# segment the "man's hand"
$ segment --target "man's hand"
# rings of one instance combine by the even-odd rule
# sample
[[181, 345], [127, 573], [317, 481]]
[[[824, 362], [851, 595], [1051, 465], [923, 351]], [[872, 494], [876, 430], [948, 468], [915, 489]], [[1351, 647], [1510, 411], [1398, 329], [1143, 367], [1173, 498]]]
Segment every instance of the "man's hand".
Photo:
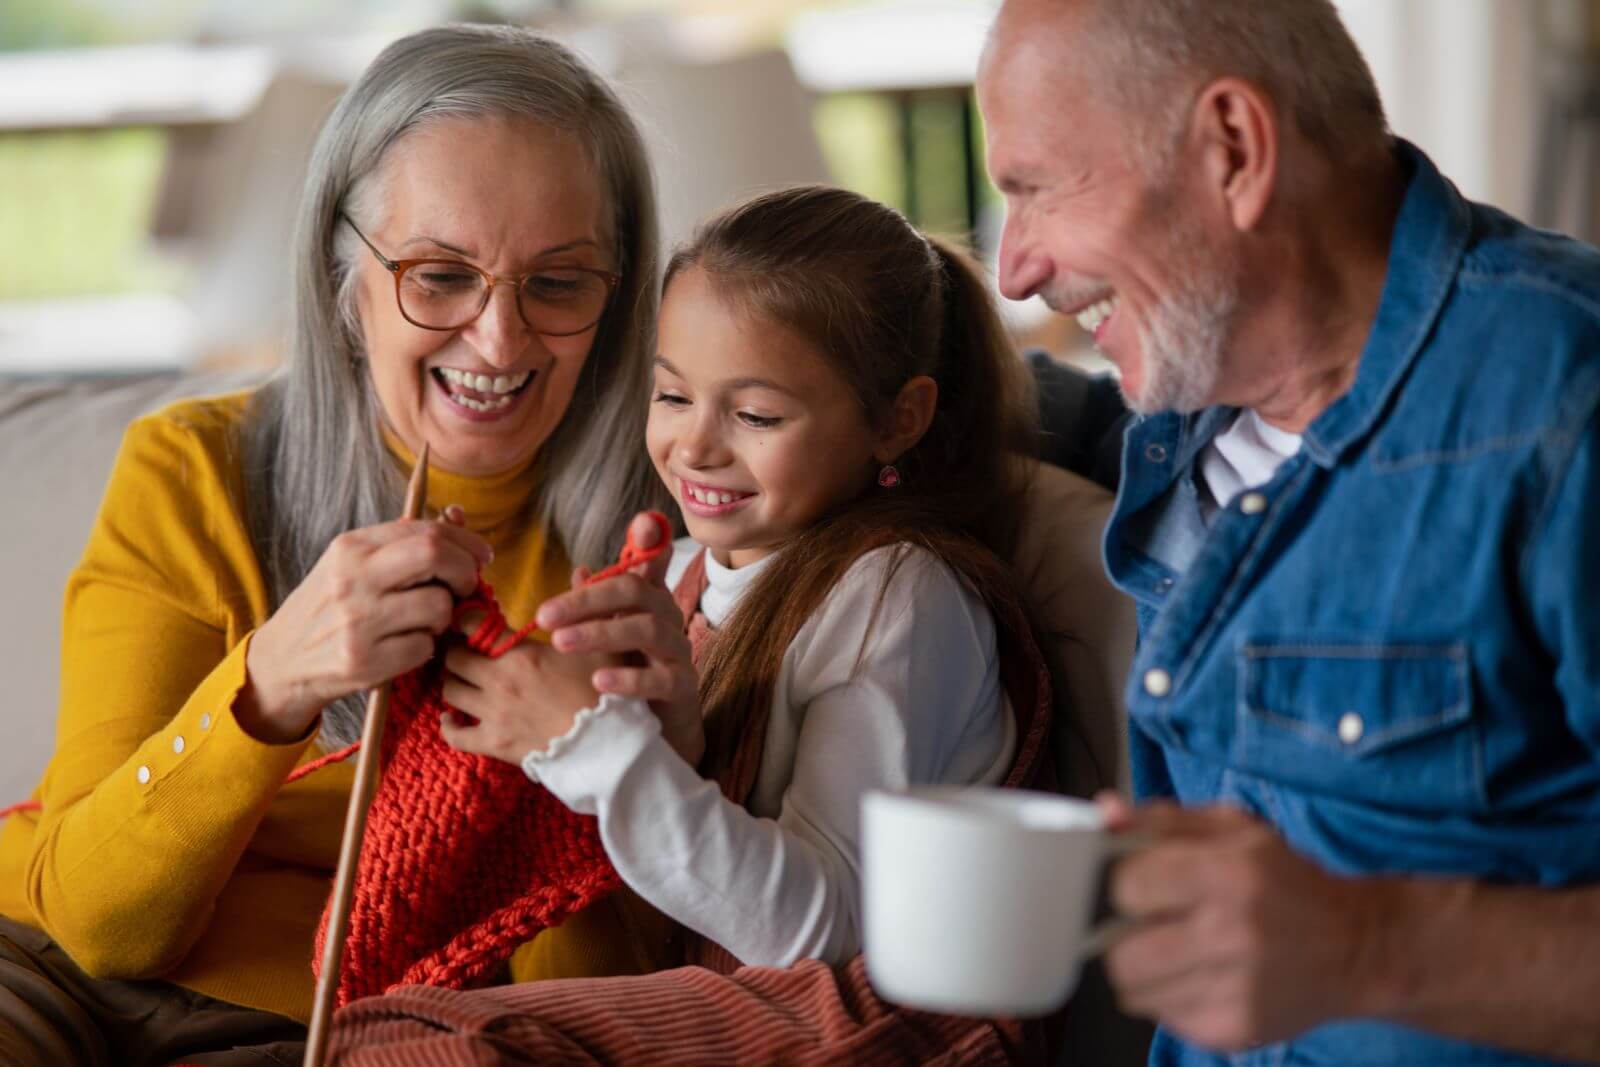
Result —
[[1233, 1051], [1287, 1039], [1329, 1020], [1366, 1014], [1366, 1005], [1358, 1002], [1368, 985], [1363, 972], [1371, 956], [1391, 885], [1384, 881], [1364, 882], [1332, 876], [1292, 851], [1269, 825], [1230, 807], [1185, 809], [1161, 802], [1133, 810], [1113, 795], [1099, 798], [1111, 829], [1147, 836], [1152, 842], [1116, 864], [1111, 877], [1111, 898], [1117, 912], [1138, 922], [1106, 952], [1106, 968], [1124, 1010], [1152, 1018], [1190, 1041], [1218, 1050]]

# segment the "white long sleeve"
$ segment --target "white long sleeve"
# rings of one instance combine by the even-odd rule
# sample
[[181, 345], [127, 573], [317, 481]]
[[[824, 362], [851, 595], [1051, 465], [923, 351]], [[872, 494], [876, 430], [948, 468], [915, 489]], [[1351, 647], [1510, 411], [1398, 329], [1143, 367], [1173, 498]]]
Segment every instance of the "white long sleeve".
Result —
[[[523, 766], [574, 810], [599, 815], [602, 839], [623, 880], [659, 910], [724, 946], [744, 963], [785, 966], [807, 957], [839, 964], [860, 950], [858, 801], [866, 790], [932, 783], [990, 783], [1002, 779], [1016, 747], [1014, 723], [999, 680], [993, 623], [984, 607], [947, 568], [922, 551], [909, 549], [886, 590], [870, 635], [868, 624], [893, 549], [879, 549], [857, 561], [791, 643], [779, 674], [761, 766], [748, 810], [728, 801], [668, 746], [654, 715], [643, 702], [607, 697], [544, 753], [531, 754]], [[712, 581], [736, 573], [717, 568]]]

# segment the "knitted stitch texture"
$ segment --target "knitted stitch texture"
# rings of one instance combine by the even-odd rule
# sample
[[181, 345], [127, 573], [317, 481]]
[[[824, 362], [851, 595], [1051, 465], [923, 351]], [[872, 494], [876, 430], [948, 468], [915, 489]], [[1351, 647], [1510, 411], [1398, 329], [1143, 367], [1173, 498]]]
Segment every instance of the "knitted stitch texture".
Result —
[[[458, 989], [484, 983], [519, 946], [616, 889], [621, 883], [601, 844], [597, 818], [572, 813], [547, 789], [530, 781], [516, 765], [455, 750], [444, 742], [437, 725], [448, 705], [442, 697], [444, 640], [431, 661], [395, 680], [382, 752], [383, 772], [369, 814], [358, 867], [336, 999], [337, 1006], [402, 985], [426, 984]], [[507, 624], [490, 587], [481, 581], [477, 590], [458, 605], [457, 616], [476, 607], [489, 616], [467, 642], [478, 651], [496, 658], [514, 646], [523, 634], [496, 645]], [[313, 967], [319, 973], [330, 911], [326, 907], [317, 934]]]
[[[543, 786], [531, 782], [518, 766], [454, 750], [443, 741], [437, 723], [449, 706], [441, 697], [448, 630], [428, 664], [395, 680], [381, 758], [383, 772], [367, 818], [335, 1000], [337, 1006], [402, 985], [432, 985], [458, 989], [486, 982], [519, 946], [619, 887], [621, 882], [600, 841], [597, 817], [574, 814]], [[491, 659], [505, 654], [535, 628], [532, 623], [500, 640], [509, 627], [490, 586], [480, 578], [476, 591], [456, 605], [456, 620], [476, 608], [485, 616], [466, 643]], [[673, 530], [665, 514], [648, 512], [657, 534], [653, 547], [639, 548], [630, 530], [617, 564], [589, 576], [583, 584], [605, 581], [658, 558], [671, 548]], [[315, 938], [313, 969], [319, 976], [332, 901], [331, 893]], [[347, 757], [358, 745], [316, 761], [320, 764]]]

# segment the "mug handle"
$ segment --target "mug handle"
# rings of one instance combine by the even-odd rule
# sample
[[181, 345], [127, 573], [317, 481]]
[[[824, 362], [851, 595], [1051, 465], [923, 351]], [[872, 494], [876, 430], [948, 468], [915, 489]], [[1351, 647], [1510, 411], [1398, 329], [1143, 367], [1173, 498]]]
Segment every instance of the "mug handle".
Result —
[[[1082, 963], [1099, 956], [1127, 932], [1141, 924], [1140, 920], [1117, 916], [1112, 916], [1093, 927], [1085, 936], [1078, 950], [1078, 961]], [[1110, 860], [1136, 852], [1150, 843], [1152, 839], [1146, 834], [1122, 834], [1106, 837], [1104, 845], [1104, 859]]]

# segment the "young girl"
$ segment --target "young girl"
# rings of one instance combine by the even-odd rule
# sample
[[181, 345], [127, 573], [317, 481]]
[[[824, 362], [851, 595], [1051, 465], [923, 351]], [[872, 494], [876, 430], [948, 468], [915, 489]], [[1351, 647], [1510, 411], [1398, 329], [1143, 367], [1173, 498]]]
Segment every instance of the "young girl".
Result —
[[[1024, 381], [980, 279], [961, 257], [919, 233], [893, 210], [842, 190], [808, 187], [764, 195], [710, 222], [668, 264], [646, 441], [657, 472], [682, 509], [689, 535], [675, 546], [671, 575], [696, 651], [697, 699], [673, 700], [666, 667], [603, 668], [538, 647], [491, 662], [464, 650], [450, 653], [444, 698], [479, 721], [444, 724], [451, 745], [519, 763], [574, 810], [597, 814], [606, 850], [628, 887], [690, 932], [690, 961], [717, 962], [717, 947], [746, 964], [785, 966], [807, 957], [840, 964], [861, 950], [857, 803], [866, 790], [922, 784], [1036, 783], [1042, 775], [1049, 685], [1005, 567], [1019, 515], [1020, 458], [1031, 442]], [[554, 601], [539, 613], [559, 651], [598, 648], [593, 630], [560, 626], [563, 606]], [[585, 592], [595, 607], [624, 609], [625, 583], [602, 583]], [[650, 627], [638, 612], [610, 626]]]

